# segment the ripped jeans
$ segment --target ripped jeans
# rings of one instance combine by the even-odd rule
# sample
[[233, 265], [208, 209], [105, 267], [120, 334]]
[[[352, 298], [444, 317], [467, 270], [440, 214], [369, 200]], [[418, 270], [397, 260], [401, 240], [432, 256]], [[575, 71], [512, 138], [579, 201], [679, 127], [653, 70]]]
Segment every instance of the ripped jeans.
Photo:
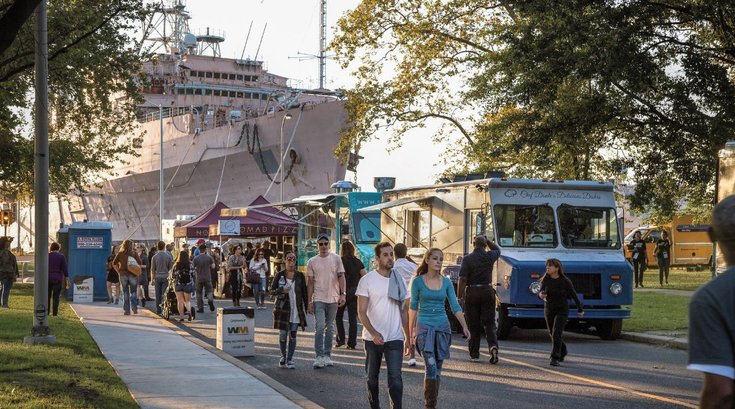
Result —
[[441, 374], [442, 364], [443, 366], [443, 360], [436, 360], [434, 352], [423, 351], [422, 355], [424, 360], [425, 368], [425, 379], [439, 379]]
[[425, 367], [425, 379], [439, 379], [441, 374], [442, 365], [445, 358], [449, 358], [449, 349], [451, 345], [451, 331], [448, 321], [437, 327], [425, 325], [420, 323], [417, 326], [416, 346], [418, 351], [424, 359]]

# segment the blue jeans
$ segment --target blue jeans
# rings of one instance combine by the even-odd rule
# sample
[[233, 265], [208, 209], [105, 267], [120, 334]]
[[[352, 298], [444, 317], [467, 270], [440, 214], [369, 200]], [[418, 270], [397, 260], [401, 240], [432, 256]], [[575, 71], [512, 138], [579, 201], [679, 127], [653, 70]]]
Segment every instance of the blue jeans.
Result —
[[259, 306], [264, 305], [265, 297], [265, 283], [266, 279], [262, 277], [260, 283], [256, 284], [251, 284], [256, 305]]
[[137, 297], [137, 277], [133, 275], [129, 274], [120, 275], [120, 282], [124, 298], [124, 303], [123, 308], [126, 314], [130, 314], [131, 303], [133, 309], [137, 311], [138, 298]]
[[335, 328], [335, 321], [338, 304], [336, 303], [314, 302], [314, 310], [316, 322], [315, 327], [315, 341], [314, 346], [316, 357], [327, 356], [331, 356], [332, 344]]
[[383, 345], [376, 345], [371, 341], [365, 341], [364, 344], [366, 356], [365, 365], [369, 405], [372, 409], [380, 408], [379, 397], [379, 374], [383, 356], [385, 357], [388, 375], [387, 377], [391, 408], [398, 409], [402, 408], [402, 399], [403, 385], [402, 381], [401, 368], [403, 357], [403, 340], [395, 340], [387, 342]]
[[0, 281], [0, 306], [4, 307], [8, 307], [8, 301], [10, 292], [14, 282], [13, 278], [2, 278]]
[[292, 360], [295, 352], [296, 346], [296, 339], [299, 323], [289, 323], [289, 330], [280, 330], [279, 342], [281, 354], [282, 357], [285, 357], [287, 362]]
[[435, 359], [435, 353], [431, 352], [423, 351], [422, 355], [424, 360], [425, 366], [425, 379], [435, 379], [439, 380], [440, 378], [443, 361]]
[[155, 296], [156, 310], [159, 315], [162, 311], [161, 305], [168, 288], [168, 277], [162, 277], [160, 278], [156, 277], [154, 282], [155, 288]]

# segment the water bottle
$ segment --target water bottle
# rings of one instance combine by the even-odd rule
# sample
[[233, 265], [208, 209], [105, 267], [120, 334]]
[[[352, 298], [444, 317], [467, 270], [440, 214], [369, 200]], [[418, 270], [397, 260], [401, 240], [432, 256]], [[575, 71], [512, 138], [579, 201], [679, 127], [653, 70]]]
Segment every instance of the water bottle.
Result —
[[282, 275], [279, 280], [279, 289], [281, 289], [281, 290], [285, 287], [286, 283], [286, 281], [285, 276]]

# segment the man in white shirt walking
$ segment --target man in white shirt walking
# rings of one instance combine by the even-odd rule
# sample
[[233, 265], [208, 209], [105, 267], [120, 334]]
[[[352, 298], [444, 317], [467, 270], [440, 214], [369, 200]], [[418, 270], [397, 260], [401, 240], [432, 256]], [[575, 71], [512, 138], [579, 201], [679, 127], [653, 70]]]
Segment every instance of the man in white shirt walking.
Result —
[[389, 243], [383, 242], [375, 246], [375, 251], [378, 267], [361, 278], [357, 288], [359, 318], [363, 326], [362, 336], [364, 341], [366, 357], [365, 367], [367, 378], [368, 400], [372, 409], [379, 408], [379, 374], [383, 356], [386, 359], [388, 387], [392, 409], [402, 409], [402, 397], [403, 387], [401, 371], [402, 356], [411, 348], [408, 338], [408, 317], [404, 302], [410, 297], [402, 279], [394, 270], [393, 249]]
[[[410, 290], [409, 288], [411, 279], [415, 276], [418, 267], [416, 263], [407, 258], [407, 246], [402, 243], [397, 243], [394, 248], [395, 256], [396, 257], [393, 268], [400, 276], [403, 280], [410, 296]], [[412, 350], [409, 357], [408, 364], [410, 366], [416, 366], [415, 351]]]
[[307, 288], [309, 301], [308, 308], [308, 314], [315, 314], [315, 353], [316, 357], [313, 367], [317, 369], [333, 365], [331, 358], [332, 343], [336, 327], [335, 320], [338, 307], [343, 305], [346, 300], [346, 283], [344, 275], [345, 270], [341, 258], [336, 254], [329, 252], [329, 235], [320, 232], [317, 239], [320, 253], [307, 261], [307, 268], [308, 284]]

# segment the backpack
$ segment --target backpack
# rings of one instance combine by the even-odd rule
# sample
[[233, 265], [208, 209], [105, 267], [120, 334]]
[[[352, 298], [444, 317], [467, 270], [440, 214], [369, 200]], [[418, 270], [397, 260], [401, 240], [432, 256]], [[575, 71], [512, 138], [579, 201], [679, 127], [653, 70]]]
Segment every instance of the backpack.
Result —
[[17, 267], [13, 259], [12, 253], [8, 249], [0, 250], [0, 272], [15, 273]]
[[181, 269], [177, 269], [177, 274], [178, 278], [177, 280], [178, 284], [180, 284], [185, 285], [190, 283], [191, 282], [191, 278], [190, 269], [186, 268], [179, 268]]

